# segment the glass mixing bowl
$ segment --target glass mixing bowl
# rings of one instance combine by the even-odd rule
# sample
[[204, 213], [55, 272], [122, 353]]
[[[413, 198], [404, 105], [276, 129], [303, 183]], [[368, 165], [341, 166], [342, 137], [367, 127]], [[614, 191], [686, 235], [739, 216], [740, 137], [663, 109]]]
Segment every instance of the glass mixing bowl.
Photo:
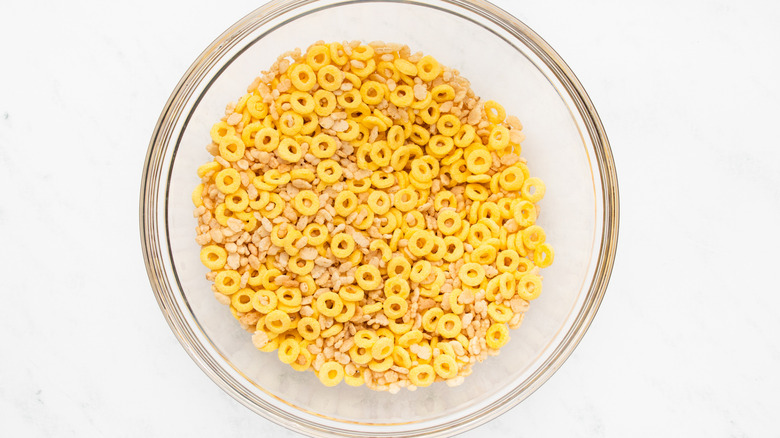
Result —
[[[482, 424], [515, 406], [546, 381], [571, 353], [587, 329], [603, 298], [615, 255], [618, 225], [618, 191], [614, 164], [602, 124], [584, 89], [561, 58], [526, 25], [487, 2], [474, 0], [401, 0], [387, 1], [301, 0], [269, 2], [234, 25], [209, 46], [188, 70], [166, 103], [151, 140], [143, 172], [140, 208], [141, 239], [148, 275], [163, 314], [184, 348], [203, 371], [226, 392], [252, 410], [274, 422], [308, 435], [407, 436], [454, 434]], [[441, 63], [459, 70], [481, 97], [498, 101], [523, 122], [527, 138], [522, 147], [532, 173], [544, 179], [547, 189], [539, 220], [556, 252], [555, 264], [543, 271], [544, 290], [500, 354], [474, 366], [474, 372], [458, 387], [436, 384], [413, 392], [404, 390], [395, 395], [342, 385], [332, 388], [322, 386], [312, 372], [300, 373], [279, 362], [275, 354], [260, 353], [224, 306], [215, 300], [200, 262], [190, 195], [198, 180], [195, 169], [211, 158], [205, 149], [212, 123], [224, 114], [225, 105], [243, 95], [248, 84], [282, 52], [318, 41], [356, 40], [367, 42], [377, 40], [402, 43], [437, 58]]]

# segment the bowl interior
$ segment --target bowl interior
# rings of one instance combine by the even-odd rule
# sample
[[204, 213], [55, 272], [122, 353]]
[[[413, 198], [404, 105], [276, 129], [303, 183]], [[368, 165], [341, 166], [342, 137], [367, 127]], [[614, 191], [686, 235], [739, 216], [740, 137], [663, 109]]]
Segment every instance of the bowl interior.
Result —
[[[200, 343], [199, 352], [212, 356], [211, 363], [250, 407], [301, 421], [324, 424], [337, 429], [356, 430], [375, 424], [397, 433], [444, 423], [485, 410], [512, 392], [525, 396], [534, 389], [533, 380], [567, 334], [584, 305], [598, 257], [597, 247], [602, 238], [600, 213], [602, 204], [599, 171], [582, 115], [548, 66], [524, 43], [478, 14], [455, 6], [443, 8], [409, 2], [355, 2], [319, 1], [272, 17], [257, 12], [252, 26], [222, 40], [228, 49], [225, 54], [202, 63], [203, 80], [182, 91], [186, 95], [166, 153], [168, 174], [161, 177], [160, 193], [165, 212], [160, 218], [160, 230], [166, 233], [171, 266], [180, 291], [174, 287], [175, 300], [182, 310], [182, 317]], [[442, 384], [394, 395], [343, 385], [333, 388], [323, 387], [311, 372], [299, 373], [280, 363], [274, 353], [262, 353], [253, 347], [250, 334], [241, 329], [228, 310], [214, 299], [198, 256], [190, 194], [197, 182], [196, 167], [212, 158], [205, 150], [211, 125], [224, 114], [225, 105], [243, 95], [248, 84], [282, 52], [298, 47], [304, 49], [315, 41], [352, 40], [401, 42], [459, 70], [479, 96], [503, 103], [508, 113], [518, 116], [524, 125], [527, 138], [521, 147], [532, 174], [543, 179], [547, 187], [539, 220], [556, 252], [555, 264], [543, 271], [544, 289], [541, 297], [533, 302], [520, 329], [509, 332], [512, 338], [498, 356], [476, 365], [473, 374], [455, 389]]]

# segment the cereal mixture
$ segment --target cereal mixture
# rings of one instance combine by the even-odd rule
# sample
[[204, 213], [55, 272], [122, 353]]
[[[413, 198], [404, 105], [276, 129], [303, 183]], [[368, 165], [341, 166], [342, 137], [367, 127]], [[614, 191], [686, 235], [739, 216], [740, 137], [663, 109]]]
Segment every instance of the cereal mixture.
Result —
[[506, 115], [502, 105], [477, 97], [466, 79], [429, 56], [411, 52], [407, 46], [377, 42], [366, 44], [355, 42], [314, 43], [304, 54], [299, 49], [285, 53], [248, 87], [246, 96], [227, 106], [224, 117], [212, 127], [208, 150], [215, 158], [197, 169], [201, 181], [192, 196], [198, 221], [197, 240], [216, 298], [230, 309], [259, 350], [277, 353], [279, 360], [299, 371], [312, 370], [326, 386], [345, 384], [395, 392], [404, 387], [413, 390], [442, 380], [454, 386], [470, 373], [473, 364], [498, 353], [542, 289], [539, 269], [551, 265], [554, 255], [536, 221], [545, 187], [541, 180], [530, 176], [526, 160], [519, 156], [524, 135], [518, 118]]

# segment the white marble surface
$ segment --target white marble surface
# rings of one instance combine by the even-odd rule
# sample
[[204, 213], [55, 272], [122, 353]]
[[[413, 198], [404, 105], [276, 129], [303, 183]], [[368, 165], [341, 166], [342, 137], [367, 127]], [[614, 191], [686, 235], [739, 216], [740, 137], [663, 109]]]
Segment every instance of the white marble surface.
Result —
[[[607, 296], [588, 334], [569, 360], [539, 391], [507, 414], [462, 436], [615, 436], [747, 437], [777, 435], [780, 385], [780, 291], [777, 274], [780, 261], [780, 142], [776, 127], [780, 118], [780, 5], [772, 1], [655, 1], [496, 1], [543, 36], [573, 68], [595, 102], [611, 140], [620, 180], [622, 211], [618, 258]], [[5, 1], [0, 14], [0, 184], [3, 200], [0, 204], [0, 272], [4, 278], [0, 311], [0, 436], [295, 436], [240, 406], [209, 380], [188, 357], [166, 325], [154, 299], [143, 266], [138, 235], [137, 202], [142, 164], [148, 140], [163, 104], [191, 61], [224, 29], [257, 6], [260, 2], [150, 1], [116, 4], [95, 1], [49, 2]]]

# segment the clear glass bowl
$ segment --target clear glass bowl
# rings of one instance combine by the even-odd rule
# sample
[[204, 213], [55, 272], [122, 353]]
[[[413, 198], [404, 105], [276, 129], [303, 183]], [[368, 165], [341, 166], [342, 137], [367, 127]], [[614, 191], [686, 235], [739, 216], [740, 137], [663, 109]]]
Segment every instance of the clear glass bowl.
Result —
[[[148, 275], [163, 314], [184, 348], [209, 377], [236, 400], [270, 420], [294, 430], [312, 435], [403, 436], [454, 434], [482, 424], [515, 406], [546, 381], [571, 353], [587, 329], [603, 298], [613, 263], [618, 231], [618, 192], [614, 164], [602, 124], [584, 89], [561, 58], [534, 32], [518, 20], [487, 2], [463, 0], [406, 0], [384, 1], [305, 0], [270, 2], [238, 22], [211, 44], [186, 72], [163, 109], [149, 146], [142, 178], [140, 212], [141, 238]], [[441, 384], [393, 395], [345, 385], [326, 389], [311, 372], [299, 373], [280, 363], [274, 354], [260, 353], [224, 306], [215, 301], [198, 256], [190, 192], [198, 182], [194, 169], [211, 158], [205, 150], [211, 124], [224, 114], [225, 105], [241, 96], [250, 82], [282, 52], [318, 41], [353, 40], [401, 42], [459, 70], [479, 96], [499, 101], [523, 122], [527, 138], [522, 149], [533, 173], [546, 181], [547, 195], [541, 202], [540, 222], [557, 253], [554, 265], [544, 270], [544, 292], [532, 303], [524, 322], [498, 356], [476, 365], [473, 372], [459, 388]]]

